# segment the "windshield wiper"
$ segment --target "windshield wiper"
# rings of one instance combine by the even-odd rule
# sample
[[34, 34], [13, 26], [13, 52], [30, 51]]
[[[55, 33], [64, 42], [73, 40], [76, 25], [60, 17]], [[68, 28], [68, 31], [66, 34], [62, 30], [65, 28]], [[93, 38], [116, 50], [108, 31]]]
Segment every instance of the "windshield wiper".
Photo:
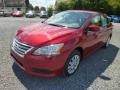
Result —
[[65, 27], [67, 26], [56, 24], [49, 23], [48, 25], [57, 26], [61, 27]]

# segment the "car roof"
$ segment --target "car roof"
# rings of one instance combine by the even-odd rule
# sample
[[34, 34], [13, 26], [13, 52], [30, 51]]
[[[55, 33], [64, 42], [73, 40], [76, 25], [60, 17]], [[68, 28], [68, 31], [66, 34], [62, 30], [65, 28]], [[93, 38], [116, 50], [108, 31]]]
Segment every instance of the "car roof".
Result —
[[66, 11], [77, 12], [81, 12], [88, 13], [94, 15], [100, 14], [98, 13], [100, 12], [86, 10], [68, 10]]

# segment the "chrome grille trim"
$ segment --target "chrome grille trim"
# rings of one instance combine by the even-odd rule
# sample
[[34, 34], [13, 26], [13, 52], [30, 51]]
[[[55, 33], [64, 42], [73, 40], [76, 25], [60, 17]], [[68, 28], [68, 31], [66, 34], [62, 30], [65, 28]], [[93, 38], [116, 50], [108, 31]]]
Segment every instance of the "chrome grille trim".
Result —
[[33, 49], [33, 47], [29, 45], [22, 43], [15, 39], [14, 38], [12, 46], [12, 50], [18, 55], [21, 57], [25, 57], [23, 56], [32, 49]]

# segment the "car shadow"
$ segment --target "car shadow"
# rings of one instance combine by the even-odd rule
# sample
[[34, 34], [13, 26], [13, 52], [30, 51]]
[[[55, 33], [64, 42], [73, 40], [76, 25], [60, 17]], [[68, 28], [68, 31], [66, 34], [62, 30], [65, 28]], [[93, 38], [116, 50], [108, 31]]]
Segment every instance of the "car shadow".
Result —
[[95, 53], [91, 55], [81, 62], [80, 66], [78, 70], [75, 74], [70, 77], [66, 77], [60, 76], [52, 78], [45, 78], [32, 76], [25, 74], [14, 62], [12, 69], [13, 67], [13, 72], [14, 72], [18, 79], [25, 87], [26, 88], [32, 90], [42, 90], [40, 89], [49, 90], [74, 90], [85, 90], [92, 84], [95, 79], [99, 77], [101, 79], [105, 80], [109, 80], [113, 79], [107, 76], [101, 74], [112, 64], [113, 60], [114, 61], [117, 54], [119, 50], [119, 48], [111, 44], [108, 48], [104, 49], [100, 49], [95, 52]]

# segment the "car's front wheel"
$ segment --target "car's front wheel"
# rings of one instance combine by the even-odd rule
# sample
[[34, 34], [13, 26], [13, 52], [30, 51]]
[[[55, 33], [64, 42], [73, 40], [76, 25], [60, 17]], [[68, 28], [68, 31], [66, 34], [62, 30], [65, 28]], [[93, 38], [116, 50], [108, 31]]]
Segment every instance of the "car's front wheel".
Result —
[[65, 65], [65, 67], [64, 72], [65, 76], [69, 76], [75, 73], [76, 69], [77, 70], [81, 60], [81, 55], [79, 51], [76, 50], [74, 51], [73, 52], [69, 57]]

